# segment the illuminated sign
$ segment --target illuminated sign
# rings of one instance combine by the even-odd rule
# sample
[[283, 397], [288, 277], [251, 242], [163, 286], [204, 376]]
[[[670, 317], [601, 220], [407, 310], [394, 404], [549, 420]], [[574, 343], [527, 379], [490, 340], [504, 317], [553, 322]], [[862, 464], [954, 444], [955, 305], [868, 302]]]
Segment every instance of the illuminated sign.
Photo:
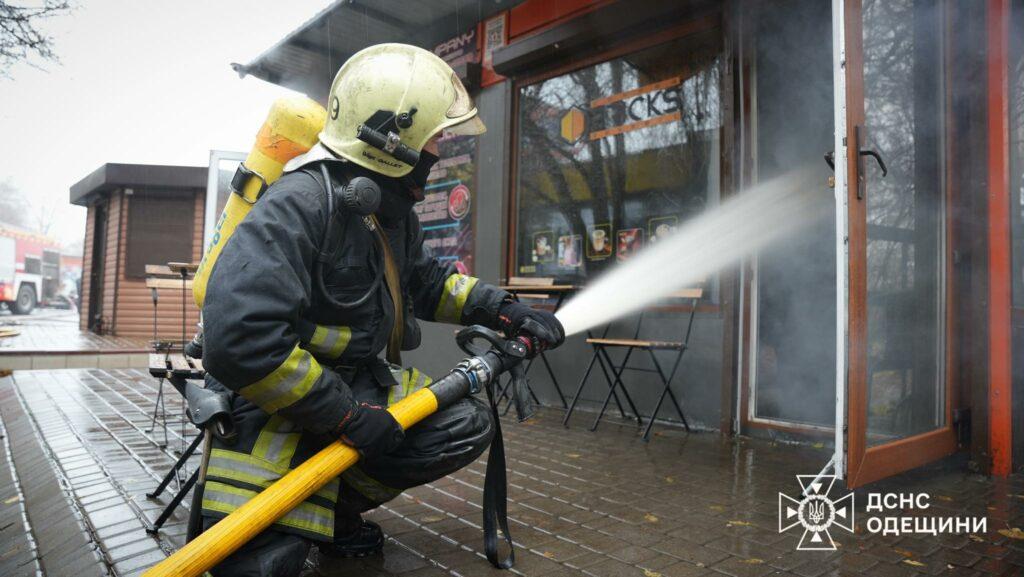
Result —
[[575, 107], [566, 112], [560, 120], [560, 132], [563, 139], [570, 143], [575, 143], [585, 136], [592, 141], [652, 126], [674, 122], [681, 120], [682, 103], [681, 86], [682, 78], [678, 76], [591, 101], [589, 109], [585, 111]]

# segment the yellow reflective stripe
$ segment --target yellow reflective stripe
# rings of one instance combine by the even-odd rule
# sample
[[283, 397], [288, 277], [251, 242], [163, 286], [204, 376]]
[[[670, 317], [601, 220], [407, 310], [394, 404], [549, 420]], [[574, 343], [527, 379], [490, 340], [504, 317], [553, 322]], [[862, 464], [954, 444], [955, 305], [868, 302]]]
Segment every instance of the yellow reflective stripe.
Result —
[[341, 476], [344, 481], [357, 491], [369, 499], [379, 504], [385, 503], [393, 499], [402, 493], [402, 490], [389, 487], [372, 478], [368, 475], [357, 465], [348, 468]]
[[313, 353], [333, 359], [339, 358], [347, 348], [352, 336], [352, 328], [344, 326], [332, 326], [316, 325], [313, 336], [305, 348]]
[[[275, 522], [276, 524], [294, 528], [328, 537], [333, 537], [334, 513], [332, 509], [305, 502], [300, 504]], [[208, 480], [205, 485], [203, 495], [202, 508], [206, 510], [229, 514], [254, 497], [258, 492], [231, 486], [226, 484]]]
[[292, 422], [274, 414], [260, 432], [252, 452], [252, 456], [274, 463], [280, 467], [288, 467], [296, 449], [301, 435], [296, 427]]
[[262, 379], [241, 389], [240, 394], [257, 405], [266, 412], [272, 414], [281, 409], [290, 406], [304, 397], [321, 375], [322, 369], [311, 354], [296, 345], [290, 355], [278, 368]]
[[452, 274], [446, 280], [442, 294], [434, 316], [436, 321], [440, 322], [457, 323], [461, 321], [463, 308], [473, 287], [478, 282], [478, 278], [459, 274]]
[[[207, 471], [208, 476], [236, 481], [265, 488], [291, 471], [288, 467], [281, 467], [261, 459], [242, 453], [221, 449], [212, 449]], [[338, 493], [339, 483], [337, 479], [333, 479], [314, 494], [330, 502], [336, 502]]]
[[432, 379], [414, 367], [402, 371], [402, 381], [397, 385], [391, 386], [388, 393], [387, 406], [391, 406], [417, 391], [430, 384]]

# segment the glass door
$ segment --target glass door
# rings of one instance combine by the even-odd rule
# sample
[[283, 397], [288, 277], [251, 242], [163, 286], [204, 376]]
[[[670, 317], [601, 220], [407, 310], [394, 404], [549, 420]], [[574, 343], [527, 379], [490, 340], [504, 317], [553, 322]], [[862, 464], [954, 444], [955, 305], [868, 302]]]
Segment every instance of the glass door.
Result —
[[847, 483], [851, 488], [913, 468], [950, 453], [955, 449], [947, 368], [947, 261], [945, 155], [946, 94], [943, 3], [938, 0], [846, 0], [844, 10], [846, 90], [846, 162], [849, 252], [848, 266]]

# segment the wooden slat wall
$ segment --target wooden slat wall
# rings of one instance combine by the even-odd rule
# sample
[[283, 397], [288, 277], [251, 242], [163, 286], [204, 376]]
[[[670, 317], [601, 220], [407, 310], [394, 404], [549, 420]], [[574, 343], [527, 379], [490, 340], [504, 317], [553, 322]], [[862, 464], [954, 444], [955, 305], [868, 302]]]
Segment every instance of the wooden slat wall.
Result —
[[95, 205], [89, 205], [87, 209], [87, 215], [83, 254], [83, 263], [80, 301], [81, 305], [79, 312], [79, 326], [80, 330], [87, 330], [88, 326], [87, 318], [91, 279], [92, 257], [96, 214]]
[[104, 271], [102, 317], [103, 332], [109, 334], [115, 334], [114, 318], [115, 314], [115, 293], [117, 289], [117, 279], [118, 248], [121, 244], [123, 226], [122, 201], [124, 192], [118, 191], [111, 194], [108, 209]]
[[[126, 278], [124, 272], [126, 260], [126, 243], [121, 243], [121, 264], [119, 293], [117, 297], [117, 318], [116, 335], [121, 336], [143, 338], [153, 338], [153, 307], [150, 289], [146, 287], [144, 279]], [[157, 311], [157, 333], [159, 339], [181, 339], [181, 323], [182, 295], [181, 290], [160, 289]], [[200, 261], [202, 252], [205, 194], [200, 189], [194, 192], [195, 204], [193, 225], [192, 262]], [[190, 338], [194, 335], [199, 318], [199, 310], [193, 303], [191, 289], [185, 291], [186, 311], [186, 338]], [[125, 208], [121, 231], [127, 231], [127, 205]], [[180, 194], [189, 194], [186, 190]], [[130, 197], [125, 200], [130, 202]]]

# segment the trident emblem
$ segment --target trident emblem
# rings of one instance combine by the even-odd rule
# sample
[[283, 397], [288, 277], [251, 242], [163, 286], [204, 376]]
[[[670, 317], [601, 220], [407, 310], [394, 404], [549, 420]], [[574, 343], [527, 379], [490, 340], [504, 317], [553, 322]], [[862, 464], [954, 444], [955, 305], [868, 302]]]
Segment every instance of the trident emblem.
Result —
[[796, 475], [802, 491], [802, 499], [795, 499], [779, 492], [779, 533], [786, 531], [800, 525], [804, 530], [796, 550], [835, 550], [836, 546], [828, 529], [834, 524], [852, 533], [854, 525], [854, 495], [850, 493], [834, 501], [828, 497], [835, 480], [835, 475], [817, 477], [813, 475]]
[[816, 501], [808, 503], [808, 517], [811, 522], [816, 525], [820, 525], [825, 518], [825, 503], [822, 501]]

